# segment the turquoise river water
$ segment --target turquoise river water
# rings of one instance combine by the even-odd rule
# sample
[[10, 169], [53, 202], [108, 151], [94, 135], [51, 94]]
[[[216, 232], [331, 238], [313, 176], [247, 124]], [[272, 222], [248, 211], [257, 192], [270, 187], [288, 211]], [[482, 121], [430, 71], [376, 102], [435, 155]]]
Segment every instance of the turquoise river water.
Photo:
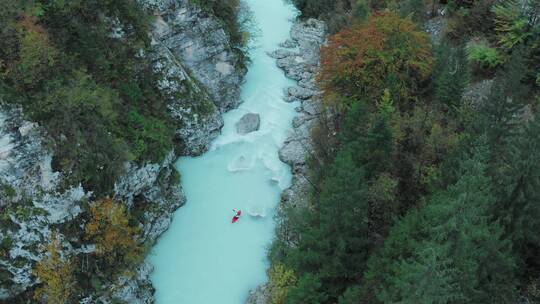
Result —
[[[291, 178], [290, 168], [279, 160], [278, 151], [285, 139], [295, 113], [294, 108], [296, 104], [283, 102], [283, 89], [293, 84], [276, 65], [275, 61], [265, 53], [277, 49], [279, 44], [288, 38], [295, 12], [293, 8], [282, 0], [247, 0], [259, 29], [256, 48], [249, 53], [252, 61], [242, 89], [242, 103], [239, 108], [224, 115], [225, 125], [220, 136], [212, 143], [211, 149], [200, 157], [179, 159], [177, 166], [182, 176], [182, 184], [187, 197], [187, 203], [175, 213], [171, 227], [159, 240], [149, 259], [156, 269], [151, 277], [156, 290], [156, 304], [243, 304], [250, 289], [267, 280], [265, 270], [267, 266], [266, 251], [272, 239], [275, 225], [273, 217], [282, 190], [289, 186]], [[259, 113], [261, 117], [261, 126], [259, 131], [242, 136], [236, 133], [235, 124], [247, 112]], [[230, 224], [234, 208], [242, 210], [243, 214], [238, 223]], [[265, 215], [265, 217], [251, 217], [248, 212]]]

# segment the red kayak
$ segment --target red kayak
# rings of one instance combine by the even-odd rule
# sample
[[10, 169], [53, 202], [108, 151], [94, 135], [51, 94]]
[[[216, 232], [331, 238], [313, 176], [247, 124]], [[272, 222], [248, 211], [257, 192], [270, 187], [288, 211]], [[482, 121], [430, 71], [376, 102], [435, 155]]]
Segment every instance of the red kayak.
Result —
[[231, 221], [233, 223], [237, 222], [240, 217], [241, 213], [240, 209], [239, 212], [238, 210], [235, 216], [234, 215]]

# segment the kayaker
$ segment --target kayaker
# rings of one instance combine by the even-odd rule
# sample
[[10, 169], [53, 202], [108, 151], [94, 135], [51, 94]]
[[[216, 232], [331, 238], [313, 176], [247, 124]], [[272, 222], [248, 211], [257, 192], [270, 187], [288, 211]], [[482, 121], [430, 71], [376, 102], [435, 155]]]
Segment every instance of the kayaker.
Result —
[[241, 215], [241, 210], [232, 209], [234, 210], [232, 211], [236, 214], [233, 217], [232, 223], [233, 221], [233, 223], [237, 221]]

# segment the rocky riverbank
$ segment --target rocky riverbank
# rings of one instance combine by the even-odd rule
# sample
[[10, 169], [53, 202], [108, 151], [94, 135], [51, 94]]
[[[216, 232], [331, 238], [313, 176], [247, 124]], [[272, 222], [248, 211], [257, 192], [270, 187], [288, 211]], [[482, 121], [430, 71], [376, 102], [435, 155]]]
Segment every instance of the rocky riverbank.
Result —
[[[218, 135], [223, 123], [221, 114], [239, 104], [240, 85], [246, 72], [241, 56], [232, 46], [219, 20], [188, 1], [156, 0], [141, 0], [142, 4], [156, 16], [152, 37], [153, 52], [145, 54], [154, 64], [155, 70], [164, 76], [159, 83], [160, 88], [168, 97], [169, 111], [178, 123], [177, 136], [180, 143], [178, 148], [170, 153], [161, 163], [148, 163], [141, 165], [126, 162], [124, 174], [114, 185], [114, 198], [124, 202], [128, 209], [142, 213], [140, 219], [142, 235], [138, 242], [150, 246], [168, 228], [173, 212], [186, 202], [173, 164], [179, 155], [197, 155], [206, 150], [210, 142]], [[45, 256], [43, 245], [50, 242], [53, 231], [61, 231], [58, 237], [61, 243], [62, 256], [77, 256], [81, 262], [96, 249], [94, 245], [85, 243], [82, 239], [84, 225], [78, 224], [85, 205], [95, 199], [95, 194], [79, 185], [65, 185], [63, 173], [52, 170], [53, 155], [50, 148], [50, 138], [37, 123], [26, 121], [21, 110], [0, 101], [0, 210], [2, 214], [0, 221], [0, 301], [11, 301], [32, 288], [37, 282], [32, 270], [34, 264]], [[144, 261], [133, 271], [108, 282], [101, 282], [100, 292], [83, 291], [81, 303], [110, 303], [114, 301], [122, 301], [128, 303], [153, 303], [153, 288], [149, 279], [152, 267]], [[122, 40], [122, 29], [118, 28], [115, 37]]]
[[[293, 174], [292, 185], [282, 193], [281, 206], [288, 205], [302, 205], [307, 203], [311, 186], [306, 178], [307, 172], [306, 159], [313, 149], [311, 138], [311, 132], [315, 126], [318, 118], [322, 114], [321, 107], [320, 93], [315, 82], [315, 78], [319, 68], [320, 47], [325, 43], [327, 33], [325, 24], [321, 21], [311, 19], [304, 21], [296, 21], [291, 30], [291, 39], [281, 44], [281, 48], [268, 55], [276, 59], [277, 65], [284, 70], [286, 76], [297, 81], [297, 85], [289, 88], [284, 92], [285, 100], [290, 102], [298, 101], [300, 105], [296, 109], [298, 114], [293, 121], [293, 127], [283, 146], [278, 153], [281, 160], [291, 166]], [[266, 285], [262, 285], [251, 291], [246, 304], [267, 304], [269, 295]]]

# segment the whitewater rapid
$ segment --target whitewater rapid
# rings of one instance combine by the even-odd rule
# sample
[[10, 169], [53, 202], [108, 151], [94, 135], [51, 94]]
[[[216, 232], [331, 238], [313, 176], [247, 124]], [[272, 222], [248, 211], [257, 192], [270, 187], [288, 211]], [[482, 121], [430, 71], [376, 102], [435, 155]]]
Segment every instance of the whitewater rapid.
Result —
[[[244, 304], [249, 290], [266, 280], [265, 270], [267, 266], [266, 251], [273, 237], [274, 225], [273, 216], [282, 191], [290, 185], [291, 179], [290, 168], [279, 160], [278, 151], [285, 139], [295, 113], [294, 108], [299, 104], [283, 102], [284, 89], [295, 84], [287, 78], [266, 53], [278, 49], [278, 44], [289, 38], [289, 33], [295, 14], [293, 7], [280, 0], [246, 0], [253, 13], [259, 32], [255, 47], [250, 53], [251, 63], [241, 94], [243, 102], [238, 109], [233, 110], [224, 115], [225, 124], [221, 134], [212, 144], [211, 149], [200, 157], [180, 159], [176, 165], [182, 176], [181, 182], [187, 197], [187, 203], [175, 213], [171, 227], [160, 239], [148, 259], [156, 267], [151, 277], [156, 290], [156, 304]], [[236, 133], [235, 124], [245, 113], [259, 113], [261, 117], [260, 130], [243, 136]], [[242, 209], [243, 215], [237, 223], [231, 225], [232, 209]], [[264, 216], [252, 218], [247, 211]]]

